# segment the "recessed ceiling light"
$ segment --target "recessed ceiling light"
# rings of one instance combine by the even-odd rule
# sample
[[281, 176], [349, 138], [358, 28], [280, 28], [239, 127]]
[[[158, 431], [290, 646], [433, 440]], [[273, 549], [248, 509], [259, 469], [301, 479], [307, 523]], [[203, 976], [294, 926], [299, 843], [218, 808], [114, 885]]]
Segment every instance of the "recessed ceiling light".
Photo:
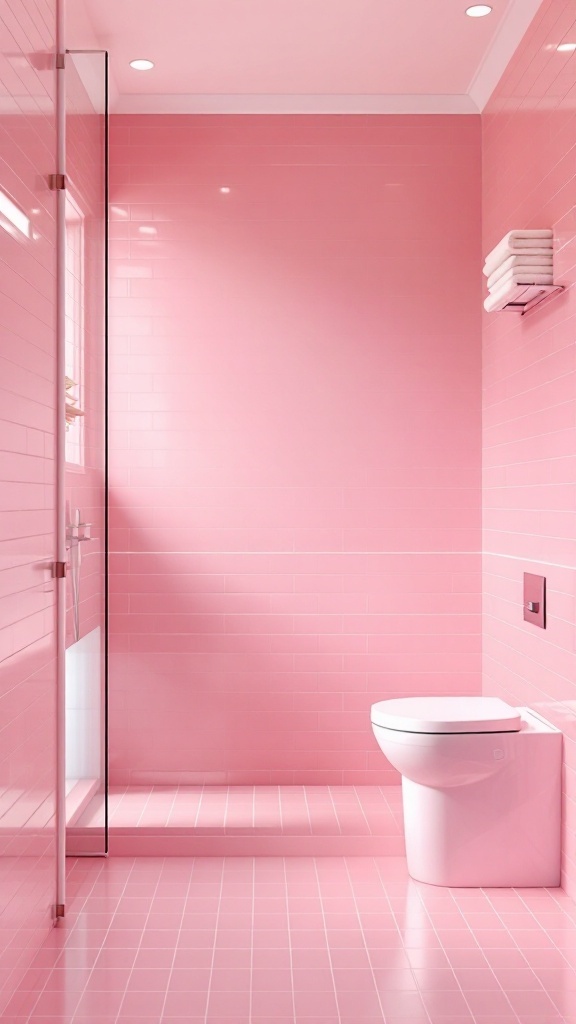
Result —
[[142, 71], [151, 70], [154, 66], [154, 62], [147, 59], [137, 59], [130, 62], [130, 67], [136, 70]]
[[229, 194], [231, 190], [230, 187], [226, 186], [222, 186], [221, 188], [220, 186], [220, 192], [223, 194]]
[[466, 9], [466, 14], [471, 17], [482, 17], [487, 15], [492, 12], [492, 7], [488, 5], [482, 4], [477, 4], [479, 5], [474, 5]]
[[558, 45], [556, 48], [558, 52], [572, 52], [576, 51], [576, 42], [568, 42]]

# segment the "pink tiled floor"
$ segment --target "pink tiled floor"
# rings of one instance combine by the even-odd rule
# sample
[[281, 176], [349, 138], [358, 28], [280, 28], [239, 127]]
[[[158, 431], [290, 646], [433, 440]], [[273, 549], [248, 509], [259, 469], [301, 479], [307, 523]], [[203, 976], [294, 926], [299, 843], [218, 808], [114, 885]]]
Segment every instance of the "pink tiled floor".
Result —
[[[112, 854], [135, 855], [332, 855], [397, 855], [404, 852], [400, 787], [256, 786], [148, 786], [110, 789], [110, 841]], [[91, 827], [93, 813], [90, 806], [77, 823], [77, 827]], [[95, 804], [96, 824], [101, 825], [101, 801]]]
[[3, 1018], [3, 1024], [211, 1024], [561, 1024], [576, 1023], [576, 906], [561, 890], [445, 890], [410, 881], [403, 858], [277, 858], [127, 858], [71, 861], [67, 918], [52, 934]]

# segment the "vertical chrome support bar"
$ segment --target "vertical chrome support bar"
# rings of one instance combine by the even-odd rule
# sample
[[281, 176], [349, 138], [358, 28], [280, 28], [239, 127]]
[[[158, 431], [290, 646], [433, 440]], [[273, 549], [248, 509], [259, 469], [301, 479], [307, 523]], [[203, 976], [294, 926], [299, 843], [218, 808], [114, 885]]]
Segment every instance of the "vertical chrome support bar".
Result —
[[[55, 187], [56, 193], [56, 442], [56, 562], [66, 563], [65, 476], [65, 442], [66, 438], [65, 397], [65, 276], [66, 250], [66, 118], [65, 63], [65, 0], [56, 0], [56, 135], [57, 159]], [[56, 648], [57, 670], [56, 703], [56, 845], [56, 895], [57, 917], [64, 916], [65, 903], [66, 811], [65, 662], [66, 648], [66, 575], [56, 579]]]

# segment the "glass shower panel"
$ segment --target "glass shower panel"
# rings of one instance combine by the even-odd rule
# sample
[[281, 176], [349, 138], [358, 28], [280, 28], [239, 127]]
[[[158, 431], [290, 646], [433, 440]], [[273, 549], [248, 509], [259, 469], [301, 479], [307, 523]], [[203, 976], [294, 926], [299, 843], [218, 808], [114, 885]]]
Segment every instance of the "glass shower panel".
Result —
[[66, 682], [66, 795], [67, 853], [101, 855], [107, 852], [107, 693], [106, 638], [106, 312], [107, 180], [107, 55], [102, 52], [73, 52], [66, 55], [66, 331], [66, 525], [67, 549]]

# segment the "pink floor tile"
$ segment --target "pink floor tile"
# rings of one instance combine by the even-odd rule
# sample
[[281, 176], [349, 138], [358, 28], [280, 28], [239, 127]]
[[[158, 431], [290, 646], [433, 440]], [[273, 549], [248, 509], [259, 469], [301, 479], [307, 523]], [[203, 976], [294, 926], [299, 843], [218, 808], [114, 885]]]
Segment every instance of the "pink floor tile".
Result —
[[[435, 890], [409, 880], [403, 861], [392, 858], [188, 858], [70, 861], [68, 915], [49, 938], [10, 1004], [2, 1024], [208, 1024], [499, 1024], [576, 1024], [576, 969], [552, 939], [558, 933], [573, 941], [569, 927], [559, 929], [571, 910], [560, 892], [514, 893]], [[515, 915], [513, 933], [501, 925], [505, 913]], [[525, 934], [542, 936], [540, 944], [522, 943]], [[500, 902], [500, 927], [489, 918]]]
[[[231, 855], [258, 856], [267, 854], [291, 856], [316, 855], [400, 855], [404, 852], [400, 787], [353, 786], [138, 786], [134, 787], [112, 787], [110, 794], [110, 841], [112, 853], [118, 855]], [[76, 829], [91, 828], [96, 810], [89, 805], [76, 825]]]
[[163, 1011], [166, 1016], [185, 1017], [203, 1016], [206, 1011], [208, 992], [206, 991], [174, 992], [170, 990], [167, 993]]
[[292, 1020], [294, 1013], [294, 993], [290, 990], [278, 990], [274, 992], [266, 991], [257, 991], [252, 993], [252, 1013], [257, 1017], [261, 1016], [272, 1020], [276, 1015], [283, 1016], [287, 1016]]

